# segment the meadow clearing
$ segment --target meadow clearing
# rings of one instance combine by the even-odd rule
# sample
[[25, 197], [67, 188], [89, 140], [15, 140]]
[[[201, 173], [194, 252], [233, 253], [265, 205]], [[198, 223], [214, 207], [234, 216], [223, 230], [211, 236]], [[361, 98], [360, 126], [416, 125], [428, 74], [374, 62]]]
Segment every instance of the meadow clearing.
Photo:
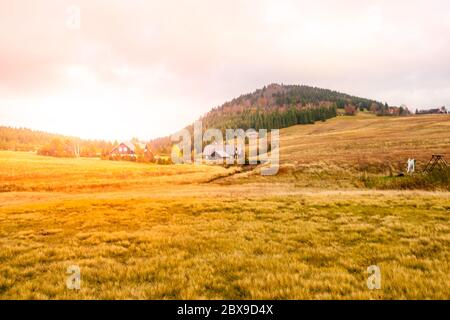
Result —
[[[356, 117], [341, 117], [313, 125], [291, 127], [281, 131], [281, 169], [278, 176], [261, 178], [257, 170], [242, 172], [236, 167], [177, 165], [155, 165], [87, 159], [58, 159], [17, 152], [0, 152], [0, 298], [7, 299], [329, 299], [450, 299], [450, 193], [445, 187], [434, 190], [378, 190], [365, 188], [360, 175], [382, 176], [399, 169], [406, 158], [414, 155], [421, 166], [433, 152], [450, 154], [450, 116], [431, 116], [400, 118], [382, 118], [362, 114]], [[78, 264], [81, 271], [81, 289], [77, 291], [66, 289], [67, 267]], [[382, 281], [381, 290], [369, 290], [367, 286], [367, 269], [372, 264], [381, 268]]]

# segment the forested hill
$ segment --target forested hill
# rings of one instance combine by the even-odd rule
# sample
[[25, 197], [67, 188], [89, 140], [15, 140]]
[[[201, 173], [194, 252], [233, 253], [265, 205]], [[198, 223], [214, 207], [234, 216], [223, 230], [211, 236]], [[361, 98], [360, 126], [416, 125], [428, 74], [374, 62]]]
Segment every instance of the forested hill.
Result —
[[[337, 108], [353, 107], [355, 109], [364, 109], [377, 113], [381, 110], [385, 110], [386, 106], [377, 101], [353, 96], [335, 91], [302, 85], [286, 85], [272, 84], [248, 94], [243, 95], [215, 108], [200, 118], [204, 131], [208, 128], [216, 128], [222, 130], [240, 128], [245, 129], [277, 129], [300, 124], [311, 124], [317, 121], [324, 121], [337, 115]], [[162, 137], [149, 142], [156, 152], [169, 153], [172, 145], [169, 137]], [[190, 125], [186, 128], [192, 132], [194, 126]]]
[[301, 85], [286, 85], [272, 84], [256, 91], [241, 96], [213, 109], [201, 118], [204, 127], [221, 129], [234, 128], [274, 129], [287, 127], [298, 124], [308, 124], [328, 119], [336, 116], [336, 109], [350, 106], [375, 112], [384, 107], [382, 103], [373, 100], [357, 97], [331, 90]]

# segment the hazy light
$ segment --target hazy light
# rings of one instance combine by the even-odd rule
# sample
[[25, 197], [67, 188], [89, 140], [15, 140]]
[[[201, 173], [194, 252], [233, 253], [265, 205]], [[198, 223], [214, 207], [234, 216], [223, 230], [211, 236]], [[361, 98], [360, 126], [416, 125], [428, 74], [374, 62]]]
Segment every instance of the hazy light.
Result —
[[441, 0], [421, 1], [292, 1], [257, 0], [217, 2], [202, 0], [192, 2], [168, 1], [108, 1], [98, 0], [58, 1], [44, 0], [37, 2], [20, 0], [0, 3], [0, 125], [22, 126], [91, 138], [126, 139], [136, 136], [145, 139], [171, 134], [196, 120], [204, 113], [225, 101], [273, 82], [316, 85], [387, 102], [393, 105], [405, 104], [411, 108], [450, 105], [450, 3]]

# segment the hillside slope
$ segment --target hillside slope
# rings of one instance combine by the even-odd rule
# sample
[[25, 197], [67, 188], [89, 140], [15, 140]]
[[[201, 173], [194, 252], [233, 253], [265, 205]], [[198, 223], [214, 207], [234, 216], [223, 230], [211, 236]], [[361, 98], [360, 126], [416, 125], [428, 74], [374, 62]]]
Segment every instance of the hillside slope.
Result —
[[406, 170], [406, 162], [408, 158], [415, 158], [417, 162], [417, 170], [422, 170], [434, 153], [445, 154], [450, 159], [450, 115], [439, 115], [396, 117], [380, 117], [367, 113], [361, 113], [353, 117], [340, 116], [323, 123], [317, 123], [313, 125], [302, 125], [285, 128], [280, 131], [280, 160], [281, 164], [280, 173], [273, 177], [262, 177], [255, 171], [250, 180], [248, 174], [243, 174], [225, 179], [220, 183], [276, 182], [293, 183], [300, 187], [334, 188], [339, 187], [362, 187], [360, 179], [363, 174], [386, 176], [396, 173], [401, 170]]
[[361, 114], [355, 117], [339, 117], [326, 122], [308, 126], [295, 126], [281, 130], [281, 147], [280, 154], [283, 163], [310, 164], [324, 162], [343, 167], [349, 166], [359, 169], [381, 168], [387, 165], [403, 166], [408, 157], [417, 159], [420, 165], [429, 160], [432, 153], [440, 153], [450, 155], [450, 115], [439, 115], [400, 117], [378, 117], [368, 114]]

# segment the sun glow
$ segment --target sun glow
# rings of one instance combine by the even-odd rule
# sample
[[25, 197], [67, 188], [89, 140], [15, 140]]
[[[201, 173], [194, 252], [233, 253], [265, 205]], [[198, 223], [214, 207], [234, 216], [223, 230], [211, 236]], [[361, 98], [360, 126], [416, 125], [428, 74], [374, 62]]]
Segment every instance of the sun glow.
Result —
[[136, 3], [120, 0], [109, 3], [93, 0], [78, 0], [70, 12], [79, 14], [79, 19], [68, 24], [68, 3], [43, 0], [37, 4], [16, 0], [13, 5], [0, 2], [0, 107], [1, 125], [28, 127], [89, 138], [128, 139], [133, 136], [145, 139], [171, 134], [190, 124], [212, 108], [240, 95], [272, 83], [313, 85], [385, 101], [393, 105], [405, 104], [413, 109], [450, 105], [448, 77], [450, 17], [446, 5], [438, 1], [411, 4], [404, 1], [379, 1], [375, 4], [351, 0], [341, 3], [333, 1], [267, 1], [222, 2], [201, 1], [192, 15], [192, 4], [181, 2], [140, 1]]

